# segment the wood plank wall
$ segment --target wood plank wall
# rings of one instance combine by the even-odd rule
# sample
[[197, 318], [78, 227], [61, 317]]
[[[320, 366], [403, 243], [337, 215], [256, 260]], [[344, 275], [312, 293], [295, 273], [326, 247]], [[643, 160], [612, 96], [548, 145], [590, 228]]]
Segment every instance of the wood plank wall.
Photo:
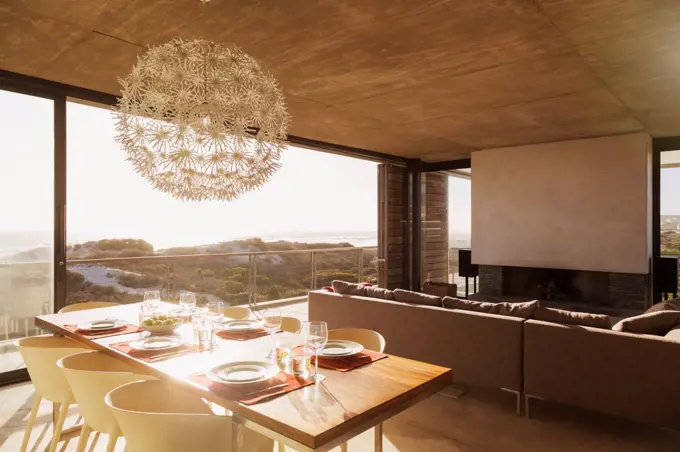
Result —
[[384, 202], [383, 211], [384, 215], [379, 215], [382, 219], [379, 227], [384, 229], [384, 239], [380, 241], [380, 249], [379, 254], [385, 258], [385, 286], [390, 289], [407, 287], [408, 260], [407, 181], [407, 172], [405, 167], [387, 164], [381, 164], [379, 170], [379, 175], [383, 174], [386, 179], [382, 190], [385, 194], [380, 198]]
[[449, 237], [448, 218], [448, 182], [449, 176], [444, 173], [428, 172], [422, 174], [422, 203], [423, 217], [422, 226], [423, 230], [422, 237], [422, 278], [423, 282], [431, 281], [436, 282], [448, 282]]

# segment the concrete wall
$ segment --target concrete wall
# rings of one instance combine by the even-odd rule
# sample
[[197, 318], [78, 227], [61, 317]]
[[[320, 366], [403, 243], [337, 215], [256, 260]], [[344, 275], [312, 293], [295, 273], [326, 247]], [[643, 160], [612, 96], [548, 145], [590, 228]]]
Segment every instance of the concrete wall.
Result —
[[476, 264], [519, 266], [645, 274], [649, 272], [651, 230], [649, 224], [651, 171], [650, 166], [651, 138], [641, 133], [628, 135], [479, 151], [472, 154], [472, 260]]

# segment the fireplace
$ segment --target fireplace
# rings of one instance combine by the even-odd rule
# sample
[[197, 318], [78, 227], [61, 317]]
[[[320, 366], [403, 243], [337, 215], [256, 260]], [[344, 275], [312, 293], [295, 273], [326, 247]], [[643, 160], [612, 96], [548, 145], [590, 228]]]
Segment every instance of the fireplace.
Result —
[[650, 282], [648, 275], [614, 273], [559, 269], [479, 265], [479, 295], [512, 299], [535, 299], [544, 300], [559, 305], [580, 304], [605, 306], [630, 309], [645, 309], [649, 300]]

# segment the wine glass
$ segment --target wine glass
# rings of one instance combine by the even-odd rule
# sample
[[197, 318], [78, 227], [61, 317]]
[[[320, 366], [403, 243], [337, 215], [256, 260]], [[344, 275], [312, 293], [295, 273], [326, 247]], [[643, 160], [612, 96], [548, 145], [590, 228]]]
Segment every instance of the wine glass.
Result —
[[194, 293], [190, 292], [184, 292], [180, 294], [180, 305], [184, 311], [189, 311], [189, 312], [193, 311], [196, 306], [196, 297]]
[[327, 323], [323, 321], [311, 321], [306, 323], [305, 336], [305, 345], [313, 350], [315, 355], [315, 371], [313, 379], [318, 382], [322, 380], [324, 377], [318, 374], [318, 353], [323, 349], [327, 342], [328, 338], [328, 334]]
[[272, 339], [273, 347], [270, 356], [275, 361], [277, 356], [276, 349], [276, 342], [275, 333], [279, 331], [282, 323], [281, 311], [277, 309], [269, 309], [264, 312], [262, 322], [263, 327], [270, 335]]

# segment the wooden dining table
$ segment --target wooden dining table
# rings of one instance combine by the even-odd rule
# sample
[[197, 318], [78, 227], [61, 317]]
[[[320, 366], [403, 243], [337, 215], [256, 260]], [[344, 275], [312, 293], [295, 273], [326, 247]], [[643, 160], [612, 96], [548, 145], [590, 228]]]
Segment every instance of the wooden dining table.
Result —
[[[178, 356], [155, 362], [142, 361], [108, 346], [113, 343], [142, 339], [148, 333], [135, 333], [95, 339], [88, 338], [65, 327], [103, 319], [119, 319], [132, 324], [139, 324], [140, 303], [58, 314], [36, 316], [36, 326], [70, 338], [82, 344], [125, 362], [142, 372], [176, 384], [192, 391], [197, 395], [232, 412], [234, 433], [236, 439], [239, 426], [244, 426], [299, 451], [327, 451], [371, 428], [376, 428], [375, 447], [377, 451], [382, 451], [382, 423], [411, 406], [436, 393], [451, 383], [452, 375], [450, 369], [392, 355], [364, 366], [345, 372], [319, 368], [319, 373], [326, 377], [323, 381], [253, 405], [247, 405], [223, 397], [198, 383], [191, 377], [224, 363], [242, 360], [264, 359], [273, 347], [270, 336], [242, 341], [225, 340], [217, 337], [212, 349]], [[276, 335], [277, 342], [293, 346], [304, 343], [302, 335], [284, 332]], [[193, 330], [189, 323], [178, 328], [178, 333], [188, 341], [193, 341]], [[160, 310], [171, 310], [178, 306], [161, 302]]]

